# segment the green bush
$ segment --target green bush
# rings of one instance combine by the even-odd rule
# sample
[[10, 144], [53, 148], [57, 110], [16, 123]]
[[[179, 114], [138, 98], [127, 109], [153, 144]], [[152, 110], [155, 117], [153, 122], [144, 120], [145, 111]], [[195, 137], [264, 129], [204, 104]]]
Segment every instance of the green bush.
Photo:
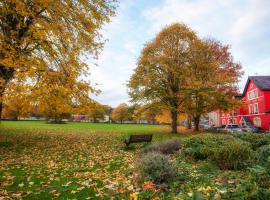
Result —
[[266, 168], [259, 165], [255, 165], [250, 168], [248, 168], [254, 179], [256, 183], [260, 186], [265, 188], [269, 188], [270, 186], [270, 178], [269, 169]]
[[154, 152], [149, 152], [140, 160], [138, 168], [142, 179], [146, 181], [152, 181], [157, 184], [166, 183], [174, 177], [176, 170], [175, 166], [169, 161], [168, 157], [162, 154]]
[[152, 152], [160, 152], [159, 145], [159, 143], [152, 143], [146, 146], [142, 149], [142, 152], [145, 154]]
[[261, 165], [262, 166], [266, 166], [270, 161], [270, 145], [267, 145], [263, 146], [257, 149], [256, 154], [257, 164]]
[[200, 135], [193, 136], [184, 141], [183, 145], [184, 147], [184, 153], [189, 156], [195, 159], [199, 160], [203, 160], [207, 159], [213, 161], [218, 165], [220, 169], [241, 169], [245, 167], [249, 161], [251, 161], [253, 157], [253, 152], [250, 147], [249, 143], [246, 142], [229, 135], [219, 134], [215, 135], [211, 134], [206, 134]]
[[251, 196], [246, 199], [250, 200], [269, 200], [270, 198], [270, 191], [266, 189], [260, 188], [255, 192], [251, 195]]
[[236, 140], [235, 141], [231, 141], [227, 143], [224, 143], [224, 145], [217, 146], [211, 155], [209, 155], [209, 158], [215, 162], [216, 162], [220, 169], [242, 169], [246, 167], [249, 161], [250, 162], [251, 161], [253, 156], [251, 155], [253, 154], [252, 150], [248, 145], [248, 144], [244, 142], [240, 142]]
[[190, 137], [187, 139], [183, 141], [184, 152], [185, 154], [194, 158], [197, 160], [204, 160], [208, 158], [213, 152], [217, 146], [224, 145], [225, 142], [226, 144], [226, 141], [231, 141], [235, 138], [229, 135], [219, 134], [212, 135], [214, 134], [200, 134], [202, 135], [197, 135]]
[[269, 145], [270, 143], [270, 138], [267, 136], [263, 134], [248, 133], [245, 133], [241, 134], [234, 134], [234, 138], [235, 137], [250, 143], [252, 148], [253, 149], [255, 150], [260, 147], [265, 145]]
[[143, 150], [144, 153], [153, 152], [159, 152], [165, 154], [172, 154], [179, 150], [181, 148], [181, 144], [179, 140], [175, 139], [170, 139], [172, 140], [168, 140], [156, 143], [151, 144], [145, 147]]

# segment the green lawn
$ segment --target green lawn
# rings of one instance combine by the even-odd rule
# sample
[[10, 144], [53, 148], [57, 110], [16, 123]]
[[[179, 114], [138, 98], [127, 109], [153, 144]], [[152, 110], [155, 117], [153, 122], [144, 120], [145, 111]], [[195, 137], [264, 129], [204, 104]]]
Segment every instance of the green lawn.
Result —
[[47, 124], [43, 122], [38, 122], [19, 121], [17, 122], [5, 121], [0, 123], [0, 187], [1, 195], [11, 196], [12, 198], [37, 199], [49, 199], [53, 198], [66, 199], [94, 199], [98, 199], [109, 198], [113, 196], [117, 199], [127, 198], [132, 193], [140, 190], [140, 186], [136, 185], [133, 180], [133, 174], [137, 158], [140, 154], [139, 151], [142, 145], [138, 145], [132, 150], [125, 150], [123, 144], [123, 139], [131, 134], [138, 133], [154, 133], [154, 140], [161, 140], [177, 136], [173, 136], [167, 132], [168, 128], [164, 126], [122, 124], [103, 124], [81, 123], [53, 124]]
[[176, 137], [183, 141], [187, 138], [180, 134], [176, 135], [168, 133], [169, 128], [165, 126], [144, 125], [76, 123], [58, 124], [47, 124], [43, 122], [15, 122], [5, 121], [0, 123], [0, 198], [11, 199], [124, 199], [160, 199], [236, 199], [250, 199], [244, 197], [258, 188], [258, 184], [248, 170], [233, 171], [227, 170], [221, 170], [214, 164], [206, 160], [195, 161], [185, 156], [182, 151], [170, 156], [170, 160], [177, 166], [177, 170], [174, 181], [165, 186], [147, 189], [143, 185], [138, 176], [137, 164], [142, 154], [141, 150], [144, 144], [139, 144], [128, 150], [124, 148], [123, 139], [131, 134], [154, 133], [153, 141], [158, 141]]

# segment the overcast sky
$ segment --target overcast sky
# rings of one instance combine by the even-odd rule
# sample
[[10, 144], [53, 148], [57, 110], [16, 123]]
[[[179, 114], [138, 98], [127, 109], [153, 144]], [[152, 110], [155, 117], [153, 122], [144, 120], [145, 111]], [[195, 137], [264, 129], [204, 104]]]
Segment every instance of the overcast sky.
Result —
[[145, 43], [154, 37], [163, 27], [172, 23], [178, 22], [187, 24], [190, 28], [197, 32], [200, 37], [210, 37], [218, 40], [225, 44], [231, 45], [231, 51], [236, 61], [241, 62], [245, 74], [238, 86], [242, 89], [248, 75], [270, 75], [270, 0], [169, 0], [119, 0], [119, 6], [117, 10], [117, 14], [108, 25], [104, 28], [104, 37], [108, 40], [97, 62], [98, 66], [90, 66], [91, 75], [90, 78], [92, 84], [97, 83], [99, 88], [102, 92], [100, 95], [94, 98], [103, 104], [114, 106], [124, 102], [129, 103], [129, 98], [127, 92], [126, 84], [133, 71], [136, 66], [136, 61]]

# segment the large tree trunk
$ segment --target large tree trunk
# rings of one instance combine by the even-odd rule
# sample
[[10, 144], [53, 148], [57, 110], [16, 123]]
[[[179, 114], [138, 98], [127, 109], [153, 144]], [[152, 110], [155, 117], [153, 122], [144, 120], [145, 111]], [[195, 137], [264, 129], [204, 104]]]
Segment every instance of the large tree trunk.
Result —
[[0, 122], [2, 118], [3, 102], [2, 100], [3, 98], [3, 93], [4, 92], [0, 91]]
[[200, 116], [195, 116], [194, 118], [193, 116], [194, 122], [194, 131], [199, 131], [199, 128]]
[[2, 118], [3, 105], [3, 101], [4, 93], [6, 85], [4, 82], [2, 86], [0, 84], [0, 122]]
[[[2, 65], [0, 65], [0, 122], [2, 118], [3, 104], [3, 99], [5, 90], [8, 82], [13, 78], [14, 74], [14, 70], [13, 68], [9, 68]], [[3, 54], [0, 53], [0, 59], [4, 58], [3, 57]]]
[[177, 133], [177, 123], [178, 119], [177, 121], [178, 118], [177, 111], [171, 111], [171, 121], [172, 119], [171, 128], [171, 132], [173, 133]]

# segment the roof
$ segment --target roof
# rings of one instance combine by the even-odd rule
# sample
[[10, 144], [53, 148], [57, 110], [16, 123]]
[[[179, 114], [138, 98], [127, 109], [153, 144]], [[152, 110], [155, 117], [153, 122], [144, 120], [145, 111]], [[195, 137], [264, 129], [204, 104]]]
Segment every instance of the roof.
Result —
[[270, 76], [249, 76], [244, 89], [243, 94], [244, 95], [248, 87], [250, 81], [254, 81], [253, 82], [260, 90], [265, 91], [270, 91]]

